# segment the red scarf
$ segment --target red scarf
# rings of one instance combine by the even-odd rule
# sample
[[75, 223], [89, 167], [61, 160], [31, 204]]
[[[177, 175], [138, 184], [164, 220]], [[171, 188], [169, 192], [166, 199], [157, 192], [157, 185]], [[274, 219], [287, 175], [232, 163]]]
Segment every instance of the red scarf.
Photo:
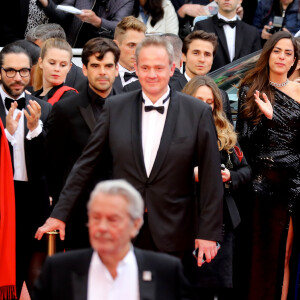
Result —
[[0, 143], [0, 300], [5, 299], [10, 299], [16, 296], [16, 238], [15, 206], [14, 186], [13, 177], [13, 171], [11, 161], [9, 146], [6, 137], [1, 119], [0, 120], [0, 130], [1, 128]]

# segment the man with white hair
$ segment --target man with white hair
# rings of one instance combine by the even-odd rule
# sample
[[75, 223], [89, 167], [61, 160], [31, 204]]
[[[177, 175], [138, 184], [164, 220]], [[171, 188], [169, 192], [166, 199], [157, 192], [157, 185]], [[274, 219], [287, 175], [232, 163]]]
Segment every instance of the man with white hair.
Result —
[[180, 261], [172, 256], [134, 248], [130, 240], [136, 236], [143, 222], [144, 205], [140, 194], [128, 183], [124, 180], [109, 180], [97, 184], [91, 195], [87, 205], [88, 211], [88, 225], [90, 242], [93, 249], [78, 250], [56, 255], [47, 259], [35, 287], [34, 300], [86, 299], [90, 300], [97, 299], [129, 299], [133, 300], [142, 299], [189, 299]]

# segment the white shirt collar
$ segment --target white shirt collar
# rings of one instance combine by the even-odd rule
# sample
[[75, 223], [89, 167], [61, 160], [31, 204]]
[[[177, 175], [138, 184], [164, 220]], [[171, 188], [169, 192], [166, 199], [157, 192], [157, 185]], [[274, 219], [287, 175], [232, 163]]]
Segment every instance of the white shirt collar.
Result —
[[237, 19], [237, 15], [236, 15], [231, 19], [229, 19], [225, 17], [218, 12], [218, 13], [217, 15], [219, 19], [222, 19], [226, 21], [236, 21]]
[[145, 103], [143, 104], [147, 105], [160, 106], [164, 105], [163, 101], [164, 101], [170, 92], [170, 87], [168, 86], [167, 92], [160, 97], [155, 103], [154, 105], [153, 102], [148, 98], [146, 94], [142, 91], [143, 98], [145, 101]]
[[187, 75], [187, 74], [185, 71], [184, 75], [188, 82], [192, 79]]
[[126, 72], [131, 73], [135, 72], [135, 70], [131, 71], [130, 71], [124, 67], [119, 63], [118, 64], [119, 68], [119, 72], [125, 73]]
[[[4, 106], [6, 110], [7, 112], [7, 110], [5, 106], [5, 98], [8, 97], [8, 98], [12, 98], [13, 97], [9, 95], [4, 91], [2, 83], [0, 86], [0, 93], [3, 103]], [[19, 98], [25, 97], [25, 92], [22, 92], [16, 100], [21, 99]]]

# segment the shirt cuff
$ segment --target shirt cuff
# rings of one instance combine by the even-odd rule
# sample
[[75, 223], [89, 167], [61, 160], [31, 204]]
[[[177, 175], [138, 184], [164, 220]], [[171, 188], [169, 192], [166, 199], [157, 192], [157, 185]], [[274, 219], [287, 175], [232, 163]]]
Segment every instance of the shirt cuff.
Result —
[[17, 142], [17, 141], [14, 136], [11, 135], [5, 127], [5, 134], [7, 139], [10, 143], [13, 147]]
[[42, 131], [43, 124], [41, 120], [39, 120], [39, 124], [33, 131], [29, 131], [26, 137], [26, 139], [30, 140], [38, 136]]

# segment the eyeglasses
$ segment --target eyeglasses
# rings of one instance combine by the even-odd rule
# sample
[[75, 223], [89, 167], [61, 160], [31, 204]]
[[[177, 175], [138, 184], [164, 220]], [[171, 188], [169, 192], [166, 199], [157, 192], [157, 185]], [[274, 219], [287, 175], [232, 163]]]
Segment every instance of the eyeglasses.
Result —
[[6, 68], [1, 67], [5, 72], [7, 77], [9, 78], [13, 78], [15, 77], [17, 73], [19, 73], [21, 77], [28, 77], [30, 74], [31, 69], [29, 68], [23, 68], [19, 70], [17, 70], [13, 68], [8, 68], [4, 69]]

